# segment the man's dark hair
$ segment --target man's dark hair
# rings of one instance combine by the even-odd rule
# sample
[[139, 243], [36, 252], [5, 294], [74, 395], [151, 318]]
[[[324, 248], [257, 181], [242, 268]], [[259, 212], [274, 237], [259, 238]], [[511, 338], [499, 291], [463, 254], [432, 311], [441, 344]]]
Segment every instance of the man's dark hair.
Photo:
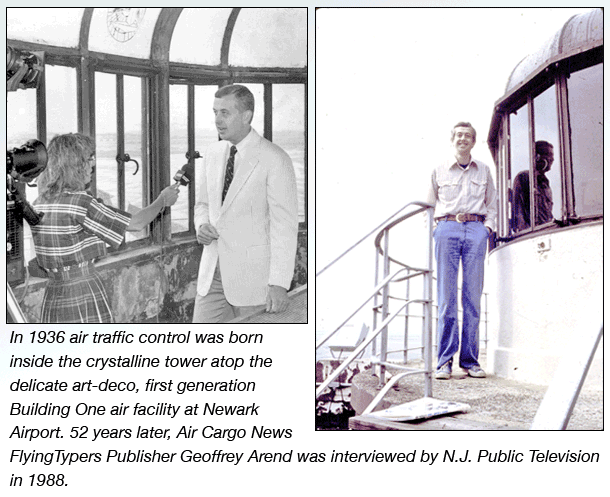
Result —
[[535, 150], [537, 154], [545, 154], [552, 153], [554, 149], [553, 145], [552, 144], [548, 142], [543, 140], [540, 140], [535, 142]]
[[253, 94], [246, 86], [234, 84], [236, 85], [229, 85], [219, 88], [215, 94], [215, 98], [222, 98], [230, 95], [234, 95], [238, 103], [238, 107], [241, 112], [248, 110], [252, 111], [253, 114], [255, 103]]
[[467, 127], [471, 129], [472, 130], [473, 138], [473, 139], [476, 144], [476, 131], [475, 129], [470, 122], [459, 122], [452, 128], [451, 135], [451, 141], [453, 142], [455, 135], [455, 129], [458, 127]]

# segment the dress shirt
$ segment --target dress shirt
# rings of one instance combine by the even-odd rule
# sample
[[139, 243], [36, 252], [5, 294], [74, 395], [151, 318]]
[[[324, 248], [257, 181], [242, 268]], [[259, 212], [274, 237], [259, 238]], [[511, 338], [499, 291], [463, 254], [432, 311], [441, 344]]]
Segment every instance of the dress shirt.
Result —
[[247, 149], [252, 144], [254, 135], [253, 134], [253, 127], [250, 131], [239, 143], [235, 144], [236, 149], [237, 147], [237, 152], [235, 156], [234, 169], [234, 175], [237, 173], [241, 159], [244, 155], [244, 153]]
[[496, 192], [492, 177], [488, 166], [479, 160], [471, 160], [466, 168], [461, 167], [453, 157], [452, 159], [435, 168], [433, 172], [426, 202], [435, 206], [435, 218], [462, 213], [475, 214], [485, 216], [485, 226], [495, 232], [497, 215]]

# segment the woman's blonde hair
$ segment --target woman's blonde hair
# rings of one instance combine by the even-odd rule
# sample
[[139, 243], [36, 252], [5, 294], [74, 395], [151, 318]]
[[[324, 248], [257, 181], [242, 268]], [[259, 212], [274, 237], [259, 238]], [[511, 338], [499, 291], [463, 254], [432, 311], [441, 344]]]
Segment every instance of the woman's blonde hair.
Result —
[[55, 136], [49, 143], [47, 147], [48, 158], [46, 170], [38, 178], [39, 194], [41, 198], [48, 201], [65, 191], [83, 191], [90, 180], [89, 171], [85, 166], [95, 152], [95, 141], [91, 137], [78, 133], [71, 133]]

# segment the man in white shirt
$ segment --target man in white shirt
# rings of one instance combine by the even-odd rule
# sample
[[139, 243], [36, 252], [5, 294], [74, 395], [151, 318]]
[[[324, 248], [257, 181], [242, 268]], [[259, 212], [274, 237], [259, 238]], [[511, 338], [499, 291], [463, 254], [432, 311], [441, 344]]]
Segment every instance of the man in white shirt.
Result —
[[196, 190], [195, 223], [198, 240], [204, 247], [200, 265], [193, 323], [216, 323], [228, 321], [246, 311], [265, 308], [267, 312], [280, 313], [288, 307], [287, 293], [293, 276], [297, 244], [298, 218], [296, 179], [291, 159], [282, 149], [259, 135], [250, 125], [254, 110], [254, 98], [250, 90], [241, 85], [228, 85], [216, 91], [214, 103], [215, 122], [221, 141], [208, 146], [203, 154], [203, 165], [196, 172]]
[[[476, 131], [469, 122], [460, 122], [452, 128], [451, 140], [455, 157], [433, 170], [427, 202], [435, 206], [435, 219], [437, 223], [434, 233], [437, 268], [438, 328], [438, 361], [435, 375], [437, 379], [451, 379], [453, 357], [460, 349], [459, 364], [471, 377], [482, 378], [486, 376], [478, 361], [480, 308], [484, 277], [484, 262], [489, 234], [494, 231], [497, 215], [496, 192], [488, 165], [472, 158], [471, 151], [476, 142]], [[462, 292], [463, 316], [461, 346], [458, 325], [458, 272], [461, 261], [463, 271]]]

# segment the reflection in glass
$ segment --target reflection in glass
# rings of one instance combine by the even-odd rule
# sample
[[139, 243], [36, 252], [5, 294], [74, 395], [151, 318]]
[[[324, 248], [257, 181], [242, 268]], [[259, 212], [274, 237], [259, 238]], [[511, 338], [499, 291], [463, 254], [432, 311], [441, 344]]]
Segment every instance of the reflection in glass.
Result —
[[530, 154], [528, 124], [527, 105], [510, 115], [510, 172], [513, 179], [513, 189], [511, 211], [511, 225], [514, 233], [531, 227], [530, 214], [529, 174]]
[[571, 142], [573, 175], [575, 202], [575, 211], [577, 216], [599, 215], [603, 213], [603, 64], [599, 64], [571, 74], [568, 80], [568, 95], [570, 118]]
[[534, 180], [535, 200], [534, 205], [536, 226], [551, 222], [562, 217], [561, 170], [558, 163], [555, 159], [555, 155], [558, 154], [559, 147], [557, 105], [555, 86], [552, 86], [534, 99], [534, 117], [535, 127], [534, 134], [536, 142], [535, 147], [536, 156], [535, 161]]

